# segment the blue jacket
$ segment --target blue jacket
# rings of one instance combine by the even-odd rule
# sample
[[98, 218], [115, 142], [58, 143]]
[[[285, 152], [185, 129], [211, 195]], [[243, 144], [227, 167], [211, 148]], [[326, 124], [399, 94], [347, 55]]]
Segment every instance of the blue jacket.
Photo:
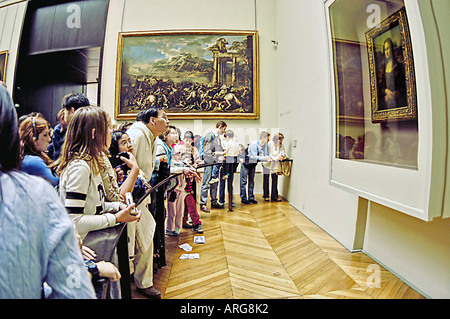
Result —
[[38, 299], [42, 297], [44, 283], [51, 288], [51, 294], [46, 298], [75, 298], [80, 299], [95, 298], [94, 288], [83, 261], [81, 251], [75, 236], [74, 224], [70, 219], [56, 191], [46, 182], [39, 178], [16, 171], [8, 173], [0, 173], [0, 298], [17, 299]]
[[[249, 160], [247, 161], [251, 164], [255, 164], [259, 161], [264, 162], [266, 161], [266, 157], [269, 155], [268, 150], [268, 146], [267, 144], [262, 147], [261, 146], [258, 139], [254, 141], [249, 144], [248, 149], [248, 154]], [[260, 156], [262, 150], [264, 155]]]
[[53, 174], [50, 168], [46, 164], [43, 159], [38, 156], [34, 155], [26, 155], [22, 162], [21, 170], [26, 173], [33, 175], [39, 176], [45, 179], [53, 185], [54, 187], [58, 185], [59, 179], [57, 175]]
[[59, 158], [62, 146], [65, 140], [66, 131], [62, 131], [62, 129], [61, 124], [59, 124], [55, 126], [52, 137], [52, 141], [50, 145], [47, 147], [48, 153], [48, 155], [53, 161]]

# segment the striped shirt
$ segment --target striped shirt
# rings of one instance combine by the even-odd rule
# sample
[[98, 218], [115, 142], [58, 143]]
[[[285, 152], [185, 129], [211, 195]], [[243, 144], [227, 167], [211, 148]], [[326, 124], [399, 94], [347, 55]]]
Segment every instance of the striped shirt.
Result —
[[102, 179], [100, 174], [93, 175], [89, 164], [83, 160], [76, 160], [71, 162], [61, 174], [59, 184], [60, 196], [78, 232], [82, 239], [91, 231], [111, 227], [115, 225], [115, 216], [112, 212], [116, 212], [120, 210], [120, 202], [105, 202], [105, 192]]

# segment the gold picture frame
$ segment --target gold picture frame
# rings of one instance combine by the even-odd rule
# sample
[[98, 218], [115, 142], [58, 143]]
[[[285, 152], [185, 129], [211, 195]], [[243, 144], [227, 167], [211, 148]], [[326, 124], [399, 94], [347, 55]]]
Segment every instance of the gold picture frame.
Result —
[[8, 51], [6, 50], [4, 51], [0, 51], [0, 81], [6, 82], [6, 71], [8, 55]]
[[139, 111], [150, 106], [161, 106], [171, 119], [259, 119], [258, 44], [258, 31], [218, 30], [175, 30], [168, 31], [119, 32], [116, 77], [115, 104], [115, 118], [119, 120], [135, 120]]
[[413, 56], [410, 35], [405, 8], [403, 8], [381, 22], [380, 25], [373, 28], [366, 33], [366, 39], [368, 51], [370, 79], [371, 99], [371, 118], [373, 123], [391, 121], [417, 120], [417, 102], [415, 77]]

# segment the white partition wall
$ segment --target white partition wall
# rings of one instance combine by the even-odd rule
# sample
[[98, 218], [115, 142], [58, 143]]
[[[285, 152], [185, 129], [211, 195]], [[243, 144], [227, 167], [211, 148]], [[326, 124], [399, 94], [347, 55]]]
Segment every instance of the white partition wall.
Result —
[[[433, 109], [428, 62], [424, 30], [417, 1], [406, 1], [405, 5], [411, 43], [412, 59], [414, 69], [417, 106], [417, 129], [400, 119], [388, 119], [383, 123], [376, 123], [371, 118], [371, 107], [369, 57], [366, 42], [366, 32], [380, 27], [372, 25], [372, 16], [376, 17], [377, 10], [380, 10], [380, 21], [397, 11], [402, 5], [402, 1], [375, 1], [331, 0], [325, 2], [325, 9], [329, 36], [328, 41], [330, 53], [330, 84], [335, 94], [330, 94], [331, 130], [333, 143], [330, 155], [330, 183], [333, 185], [357, 195], [420, 219], [428, 221], [441, 215], [441, 209], [437, 209], [435, 202], [430, 203], [430, 198], [443, 195], [444, 185], [437, 187], [438, 180], [434, 180], [432, 169], [433, 160], [438, 165], [437, 161], [445, 158], [439, 157], [441, 150], [435, 149], [441, 145], [433, 140], [433, 125], [440, 125], [433, 122]], [[333, 41], [347, 41], [361, 44], [361, 63], [363, 95], [364, 112], [360, 125], [362, 134], [374, 133], [378, 139], [377, 143], [378, 147], [384, 138], [383, 125], [393, 127], [392, 134], [397, 134], [394, 145], [399, 147], [402, 138], [408, 143], [404, 148], [411, 147], [409, 141], [415, 140], [417, 145], [410, 156], [413, 160], [401, 162], [384, 160], [389, 154], [381, 154], [379, 162], [364, 159], [358, 160], [344, 159], [336, 156], [338, 143], [337, 138], [341, 124], [337, 119], [339, 115], [338, 103], [341, 99], [337, 86], [336, 63], [347, 63], [337, 61], [333, 51], [334, 45]], [[355, 15], [348, 14], [345, 25], [349, 30], [342, 30], [337, 15], [348, 11], [350, 5]], [[336, 29], [336, 38], [332, 37], [332, 26]], [[345, 127], [347, 132], [353, 129], [350, 124]], [[343, 7], [336, 10], [336, 4]], [[366, 137], [366, 151], [369, 142]], [[439, 131], [446, 130], [442, 126]]]

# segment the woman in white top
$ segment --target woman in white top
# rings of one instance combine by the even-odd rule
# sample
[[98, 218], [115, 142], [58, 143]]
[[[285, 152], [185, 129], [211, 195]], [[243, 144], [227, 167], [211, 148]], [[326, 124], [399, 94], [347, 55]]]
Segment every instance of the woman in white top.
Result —
[[120, 222], [128, 222], [140, 219], [140, 211], [136, 216], [129, 213], [135, 204], [128, 206], [120, 202], [106, 202], [104, 185], [100, 173], [101, 164], [100, 160], [102, 152], [108, 148], [111, 142], [111, 135], [109, 131], [107, 113], [99, 107], [82, 107], [74, 113], [68, 125], [66, 139], [62, 149], [60, 158], [57, 162], [60, 179], [59, 184], [60, 196], [82, 239], [91, 231], [111, 227]]
[[[285, 150], [282, 144], [284, 138], [283, 134], [279, 133], [275, 134], [272, 140], [268, 142], [268, 152], [273, 161], [264, 163], [263, 170], [263, 197], [265, 201], [269, 201], [269, 193], [270, 195], [270, 200], [278, 202], [281, 201], [278, 194], [277, 184], [278, 182], [278, 173], [280, 164], [279, 161], [285, 158]], [[271, 194], [269, 191], [269, 179], [271, 175], [272, 180], [271, 187]]]

